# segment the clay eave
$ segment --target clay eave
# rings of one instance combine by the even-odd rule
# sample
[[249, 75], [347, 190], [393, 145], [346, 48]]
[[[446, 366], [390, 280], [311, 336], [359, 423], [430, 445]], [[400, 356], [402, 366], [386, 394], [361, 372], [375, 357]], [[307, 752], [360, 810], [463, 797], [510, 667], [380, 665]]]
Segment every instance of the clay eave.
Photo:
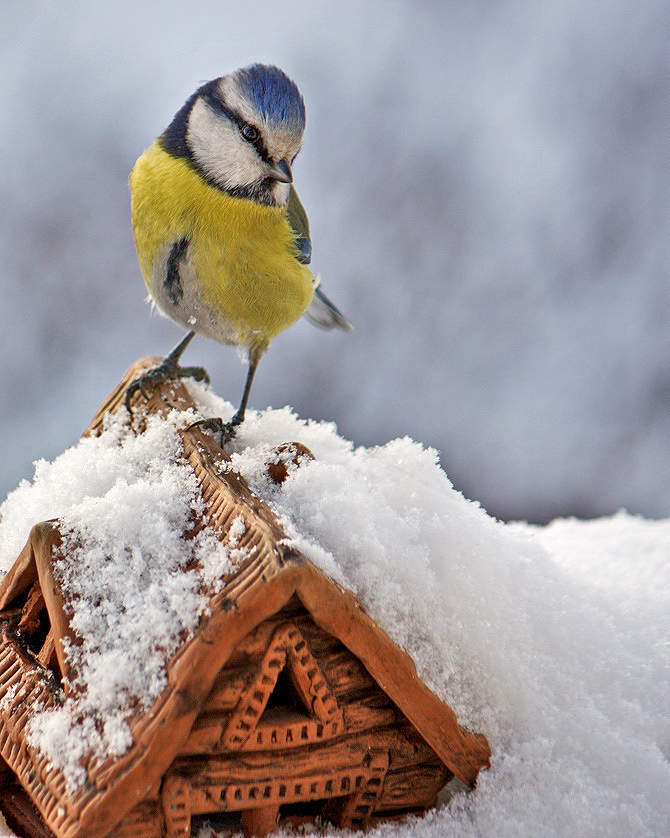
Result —
[[489, 765], [491, 752], [485, 736], [471, 733], [459, 725], [454, 711], [429, 689], [418, 676], [415, 663], [409, 655], [392, 641], [364, 611], [354, 594], [331, 581], [316, 567], [307, 563], [300, 571], [296, 593], [317, 624], [340, 641], [360, 660], [379, 686], [399, 708], [449, 769], [463, 782], [472, 788], [480, 770]]
[[27, 543], [10, 569], [0, 583], [0, 613], [8, 608], [16, 598], [25, 593], [38, 580], [48, 615], [55, 643], [55, 650], [61, 674], [67, 691], [68, 664], [65, 652], [65, 639], [76, 640], [66, 613], [63, 594], [53, 572], [53, 549], [61, 539], [56, 520], [38, 523], [31, 529]]
[[[38, 577], [32, 538], [35, 528], [33, 528], [26, 544], [17, 558], [0, 582], [0, 611], [4, 610], [19, 596], [29, 590]], [[36, 526], [48, 526], [48, 524]]]

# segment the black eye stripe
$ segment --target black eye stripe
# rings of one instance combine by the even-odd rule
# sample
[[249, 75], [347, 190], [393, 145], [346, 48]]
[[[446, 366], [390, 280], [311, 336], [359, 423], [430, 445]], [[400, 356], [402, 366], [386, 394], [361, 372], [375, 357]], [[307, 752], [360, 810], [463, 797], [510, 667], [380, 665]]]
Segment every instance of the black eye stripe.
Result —
[[[261, 158], [266, 162], [271, 162], [260, 132], [257, 128], [249, 123], [238, 113], [223, 102], [220, 97], [211, 92], [207, 92], [203, 97], [213, 110], [221, 112], [229, 119], [236, 124], [243, 138], [253, 146]], [[258, 132], [258, 136], [252, 140], [245, 137], [243, 131], [246, 126], [253, 128]]]

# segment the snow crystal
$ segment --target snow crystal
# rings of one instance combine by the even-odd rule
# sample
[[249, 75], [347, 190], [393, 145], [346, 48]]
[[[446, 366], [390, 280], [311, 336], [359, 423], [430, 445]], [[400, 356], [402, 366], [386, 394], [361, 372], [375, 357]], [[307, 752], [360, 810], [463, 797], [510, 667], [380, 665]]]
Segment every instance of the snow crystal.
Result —
[[[596, 522], [558, 521], [546, 528], [500, 524], [454, 490], [432, 451], [405, 437], [375, 448], [353, 448], [331, 424], [301, 421], [288, 408], [249, 414], [231, 447], [232, 464], [276, 511], [294, 542], [317, 566], [355, 592], [371, 616], [413, 657], [422, 678], [456, 711], [460, 722], [486, 734], [493, 749], [492, 768], [482, 773], [473, 793], [456, 792], [450, 804], [419, 818], [376, 827], [371, 835], [392, 838], [462, 836], [563, 836], [567, 838], [667, 836], [670, 832], [670, 751], [667, 617], [670, 593], [670, 522], [648, 522], [623, 514]], [[88, 540], [76, 570], [69, 564], [62, 575], [74, 587], [87, 575], [97, 607], [77, 615], [79, 631], [89, 632], [87, 725], [76, 734], [90, 747], [98, 736], [111, 753], [126, 748], [122, 703], [161, 688], [163, 658], [200, 615], [198, 580], [183, 572], [190, 559], [177, 535], [200, 504], [196, 487], [181, 465], [173, 422], [152, 421], [145, 439], [134, 440], [112, 425], [100, 440], [84, 440], [52, 464], [38, 463], [33, 484], [24, 484], [4, 502], [0, 524], [0, 556], [6, 568], [17, 556], [33, 522], [56, 515], [69, 526], [72, 539]], [[266, 470], [272, 447], [289, 441], [304, 443], [316, 457], [293, 467], [282, 485], [272, 483]], [[37, 721], [34, 734], [49, 753], [63, 752], [73, 722], [66, 709]], [[212, 542], [202, 541], [210, 565], [202, 571], [213, 585], [235, 549], [244, 523], [237, 521], [227, 546], [210, 558]], [[151, 650], [142, 646], [143, 665], [135, 672], [123, 657], [138, 640], [134, 625], [148, 615], [156, 628]], [[233, 408], [197, 385], [188, 384], [204, 415], [230, 417]], [[117, 644], [107, 643], [113, 633], [121, 635]]]

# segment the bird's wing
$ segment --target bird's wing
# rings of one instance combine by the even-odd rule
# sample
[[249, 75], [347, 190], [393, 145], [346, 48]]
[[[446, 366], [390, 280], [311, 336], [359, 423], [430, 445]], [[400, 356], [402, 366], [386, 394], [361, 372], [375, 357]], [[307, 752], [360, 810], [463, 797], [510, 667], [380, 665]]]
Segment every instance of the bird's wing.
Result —
[[[296, 234], [296, 244], [300, 254], [298, 258], [301, 263], [306, 265], [310, 263], [312, 250], [308, 217], [295, 189], [291, 187], [287, 204], [287, 216], [290, 226]], [[352, 333], [353, 327], [337, 308], [326, 296], [321, 289], [317, 286], [312, 300], [304, 315], [317, 326], [327, 329], [339, 328]]]
[[298, 260], [303, 264], [307, 265], [311, 262], [312, 247], [311, 243], [308, 218], [305, 210], [298, 197], [296, 190], [291, 186], [287, 205], [287, 216], [290, 226], [296, 234], [296, 243], [299, 253]]
[[349, 332], [354, 332], [353, 327], [337, 308], [326, 296], [323, 292], [320, 287], [317, 287], [311, 302], [304, 315], [314, 324], [322, 328], [327, 329], [339, 328]]

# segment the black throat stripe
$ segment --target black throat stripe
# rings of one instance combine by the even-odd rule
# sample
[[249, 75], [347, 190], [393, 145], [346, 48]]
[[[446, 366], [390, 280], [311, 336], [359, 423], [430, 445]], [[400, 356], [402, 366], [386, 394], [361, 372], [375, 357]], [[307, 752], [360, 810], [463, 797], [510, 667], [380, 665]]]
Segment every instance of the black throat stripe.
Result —
[[174, 306], [178, 306], [183, 296], [183, 288], [181, 282], [179, 270], [181, 261], [185, 258], [189, 243], [187, 239], [183, 237], [174, 242], [168, 256], [164, 284], [169, 297]]

